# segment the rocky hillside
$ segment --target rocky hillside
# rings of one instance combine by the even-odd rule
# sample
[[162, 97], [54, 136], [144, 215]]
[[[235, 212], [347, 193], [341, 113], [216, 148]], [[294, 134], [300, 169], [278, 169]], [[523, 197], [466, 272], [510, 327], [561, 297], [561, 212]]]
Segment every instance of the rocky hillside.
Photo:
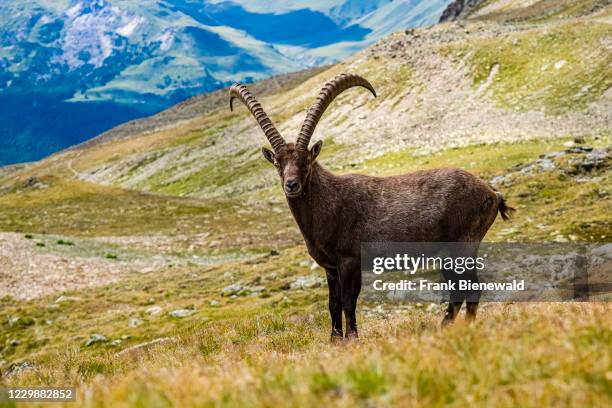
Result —
[[440, 22], [453, 21], [458, 19], [467, 17], [470, 14], [479, 6], [486, 2], [483, 0], [455, 0], [449, 4], [440, 17]]
[[[573, 197], [558, 196], [564, 217], [541, 210], [539, 228], [531, 222], [533, 214], [519, 215], [514, 228], [495, 227], [491, 239], [603, 239], [609, 235], [610, 218], [598, 209], [608, 201], [608, 151], [612, 118], [610, 27], [610, 6], [585, 15], [580, 7], [577, 16], [535, 23], [477, 19], [397, 32], [347, 60], [336, 65], [273, 78], [251, 86], [285, 137], [293, 140], [308, 107], [324, 82], [341, 72], [357, 72], [372, 81], [379, 95], [376, 99], [357, 89], [345, 93], [330, 107], [313, 138], [324, 140], [323, 163], [338, 172], [358, 171], [373, 174], [389, 174], [416, 169], [451, 165], [464, 167], [500, 186], [519, 169], [519, 174], [535, 172], [537, 177], [550, 178], [555, 172], [539, 176], [540, 170], [554, 170], [570, 176], [562, 182], [545, 182], [555, 191], [579, 182], [580, 189], [572, 188]], [[140, 236], [127, 241], [148, 246], [148, 233], [170, 236], [181, 233], [207, 248], [253, 248], [300, 243], [300, 238], [284, 206], [274, 169], [260, 156], [260, 147], [267, 142], [243, 106], [229, 113], [226, 90], [196, 97], [154, 116], [123, 125], [91, 141], [32, 164], [9, 167], [0, 171], [0, 226], [3, 230], [90, 236]], [[262, 214], [273, 214], [281, 231], [271, 243], [263, 244], [265, 232], [254, 229], [223, 232], [222, 225], [238, 211], [239, 219], [259, 226]], [[523, 175], [518, 184], [509, 181], [508, 193], [514, 192], [521, 205], [541, 204], [535, 197], [552, 193], [542, 187], [536, 196]], [[570, 211], [571, 203], [591, 188], [592, 211], [586, 221]], [[563, 153], [574, 140], [587, 146], [568, 155], [555, 156], [561, 163], [535, 164], [540, 154]], [[210, 211], [216, 213], [213, 220], [206, 220]]]
[[584, 0], [580, 1], [566, 0], [536, 0], [516, 1], [512, 0], [504, 1], [478, 0], [455, 0], [448, 5], [440, 17], [440, 22], [453, 21], [458, 19], [489, 20], [494, 20], [502, 22], [532, 22], [572, 18], [589, 14], [596, 12], [610, 5], [610, 0]]
[[[609, 19], [610, 7], [588, 15], [541, 23], [500, 23], [480, 20], [443, 24], [427, 29], [412, 29], [396, 33], [349, 59], [313, 76], [305, 75], [278, 91], [262, 96], [262, 102], [285, 136], [293, 138], [309, 105], [324, 82], [342, 71], [359, 73], [372, 81], [380, 97], [373, 99], [356, 90], [349, 92], [330, 108], [314, 137], [327, 141], [324, 160], [340, 170], [391, 152], [412, 148], [418, 156], [444, 149], [472, 144], [572, 136], [597, 136], [609, 131], [611, 119]], [[222, 105], [200, 117], [192, 107], [195, 102], [189, 102], [134, 126], [128, 125], [114, 132], [119, 140], [57, 154], [17, 174], [21, 177], [50, 173], [71, 174], [83, 181], [160, 193], [207, 198], [236, 195], [270, 186], [274, 181], [271, 171], [259, 157], [258, 149], [265, 141], [244, 108], [232, 114], [222, 103], [223, 95], [212, 96]]]

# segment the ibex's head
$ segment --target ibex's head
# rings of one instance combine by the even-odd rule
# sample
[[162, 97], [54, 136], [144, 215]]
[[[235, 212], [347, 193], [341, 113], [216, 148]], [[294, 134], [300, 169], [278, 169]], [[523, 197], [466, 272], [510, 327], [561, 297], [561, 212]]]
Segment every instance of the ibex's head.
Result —
[[259, 103], [244, 85], [236, 83], [230, 89], [230, 109], [235, 98], [240, 99], [248, 108], [257, 121], [272, 146], [273, 151], [262, 147], [263, 156], [276, 167], [280, 175], [284, 191], [287, 197], [292, 198], [300, 196], [308, 182], [310, 173], [322, 147], [322, 140], [315, 143], [309, 151], [308, 145], [316, 126], [329, 104], [342, 92], [354, 86], [361, 86], [370, 90], [374, 96], [377, 96], [371, 84], [360, 76], [348, 74], [341, 74], [325, 85], [320, 92], [315, 104], [309, 109], [298, 136], [296, 143], [286, 143]]

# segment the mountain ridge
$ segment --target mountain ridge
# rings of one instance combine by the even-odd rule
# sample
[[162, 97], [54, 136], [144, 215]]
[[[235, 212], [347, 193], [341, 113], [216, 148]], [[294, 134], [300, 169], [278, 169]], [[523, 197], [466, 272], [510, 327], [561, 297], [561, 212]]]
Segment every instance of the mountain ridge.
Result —
[[[358, 162], [396, 149], [411, 148], [424, 152], [474, 143], [567, 135], [587, 135], [610, 130], [610, 77], [605, 70], [611, 55], [597, 45], [606, 31], [605, 17], [610, 8], [597, 11], [591, 16], [559, 20], [554, 16], [548, 24], [486, 22], [482, 20], [443, 24], [426, 29], [408, 30], [391, 35], [345, 61], [329, 68], [296, 74], [294, 82], [289, 78], [276, 78], [289, 87], [273, 87], [259, 96], [282, 132], [291, 136], [299, 126], [303, 113], [320, 87], [335, 74], [344, 71], [362, 74], [374, 84], [381, 96], [374, 101], [365, 100], [360, 93], [342, 96], [352, 104], [334, 104], [316, 131], [340, 149], [351, 148], [351, 155], [344, 157], [342, 166], [350, 165], [352, 156], [362, 155]], [[42, 161], [43, 166], [65, 157], [73, 157], [73, 166], [80, 179], [125, 187], [206, 197], [213, 185], [181, 187], [189, 177], [221, 158], [221, 146], [230, 155], [239, 154], [238, 161], [259, 169], [259, 157], [253, 153], [262, 141], [255, 126], [242, 108], [232, 115], [225, 106], [223, 90], [210, 97], [200, 97], [148, 119], [125, 125], [92, 142]], [[116, 153], [103, 160], [87, 160], [88, 156], [108, 155], [111, 144]], [[129, 153], [122, 147], [142, 144], [142, 150]], [[366, 136], [375, 129], [381, 136], [377, 143]], [[232, 181], [228, 190], [216, 189], [215, 194], [232, 194]], [[252, 89], [260, 92], [262, 84], [255, 84]], [[534, 52], [539, 55], [537, 60], [527, 57]], [[555, 36], [554, 48], [549, 39]], [[247, 155], [245, 147], [253, 147]]]
[[[338, 1], [330, 5], [296, 2], [281, 7], [272, 5], [265, 11], [259, 8], [251, 10], [248, 2], [175, 0], [135, 2], [131, 0], [66, 0], [50, 3], [37, 0], [25, 3], [10, 0], [0, 5], [0, 93], [5, 108], [0, 111], [0, 163], [38, 159], [49, 153], [85, 140], [133, 118], [151, 115], [190, 97], [227, 86], [237, 80], [248, 82], [329, 63], [353, 53], [392, 31], [411, 25], [434, 23], [447, 0], [421, 1], [381, 0], [367, 5], [355, 0]], [[57, 123], [56, 117], [64, 117], [63, 123]]]

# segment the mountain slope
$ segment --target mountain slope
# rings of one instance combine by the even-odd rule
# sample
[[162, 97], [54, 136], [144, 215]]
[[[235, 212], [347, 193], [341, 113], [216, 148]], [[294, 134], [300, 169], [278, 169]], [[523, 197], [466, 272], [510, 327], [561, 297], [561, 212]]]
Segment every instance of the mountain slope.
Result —
[[[363, 1], [336, 2], [334, 6], [318, 7], [316, 2], [308, 5], [300, 3], [252, 10], [245, 3], [181, 0], [156, 1], [110, 0], [76, 0], [55, 2], [39, 1], [21, 2], [10, 0], [0, 4], [0, 144], [0, 164], [38, 159], [54, 151], [82, 141], [127, 120], [155, 113], [188, 97], [217, 89], [234, 81], [250, 81], [331, 62], [366, 46], [392, 31], [406, 27], [435, 22], [446, 1], [438, 0], [434, 2], [383, 0], [365, 5]], [[390, 7], [394, 18], [380, 18]]]
[[[475, 144], [573, 136], [587, 137], [608, 135], [612, 121], [609, 66], [612, 53], [603, 46], [610, 30], [610, 7], [586, 15], [542, 23], [511, 23], [500, 25], [495, 21], [482, 20], [458, 24], [443, 24], [427, 29], [396, 33], [331, 68], [279, 79], [276, 85], [256, 84], [253, 88], [282, 133], [291, 140], [320, 87], [339, 72], [356, 72], [373, 82], [379, 96], [375, 100], [356, 90], [349, 92], [332, 105], [314, 135], [326, 142], [323, 160], [342, 172], [365, 165], [370, 161], [406, 149], [417, 157], [448, 148]], [[122, 126], [93, 141], [34, 164], [6, 179], [9, 183], [50, 174], [68, 176], [84, 181], [156, 193], [212, 199], [228, 198], [251, 201], [260, 199], [260, 194], [276, 197], [274, 172], [261, 158], [258, 149], [265, 141], [251, 118], [242, 106], [230, 114], [222, 90], [209, 96], [195, 98], [155, 116]]]

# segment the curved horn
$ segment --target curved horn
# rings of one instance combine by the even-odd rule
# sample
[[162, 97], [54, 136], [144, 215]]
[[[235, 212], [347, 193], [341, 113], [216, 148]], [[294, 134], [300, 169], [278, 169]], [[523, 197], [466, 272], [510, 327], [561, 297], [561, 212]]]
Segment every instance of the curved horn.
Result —
[[273, 150], [277, 152], [285, 146], [285, 142], [280, 134], [270, 119], [264, 111], [261, 105], [249, 91], [245, 85], [239, 83], [235, 83], [230, 88], [230, 110], [233, 111], [233, 100], [236, 98], [240, 99], [247, 107], [258, 123], [272, 146]]
[[310, 108], [303, 123], [295, 145], [299, 148], [307, 150], [312, 135], [316, 126], [330, 103], [342, 92], [352, 87], [359, 86], [366, 88], [376, 97], [376, 92], [370, 83], [365, 79], [360, 76], [352, 74], [340, 74], [328, 83], [322, 88], [316, 101]]

